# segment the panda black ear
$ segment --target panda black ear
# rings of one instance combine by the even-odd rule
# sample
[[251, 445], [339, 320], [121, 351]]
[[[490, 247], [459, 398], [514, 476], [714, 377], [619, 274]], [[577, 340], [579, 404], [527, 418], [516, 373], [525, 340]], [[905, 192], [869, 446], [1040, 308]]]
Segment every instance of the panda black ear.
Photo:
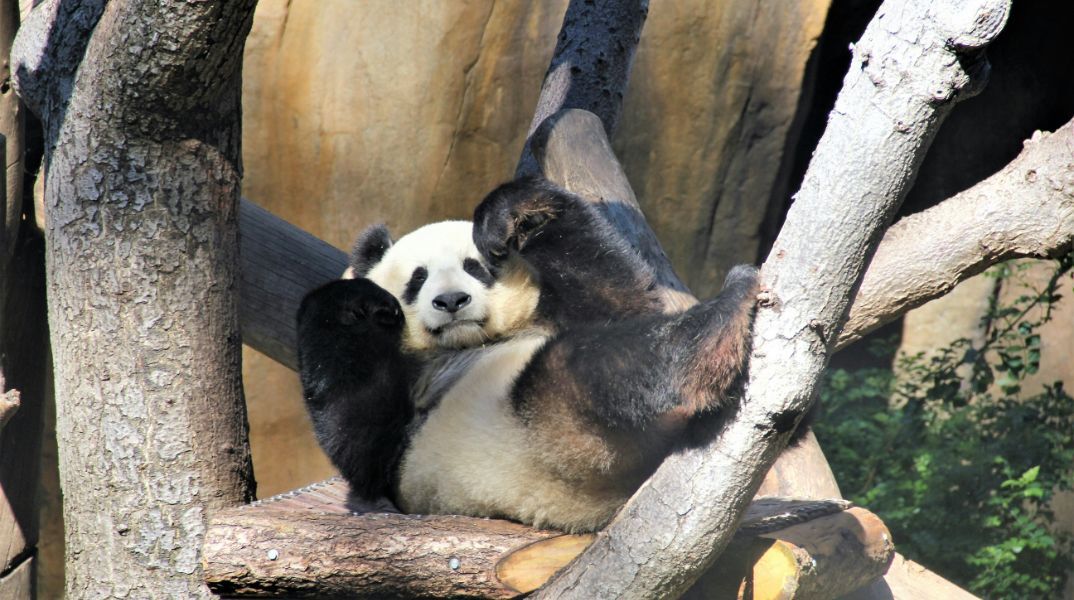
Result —
[[386, 252], [393, 244], [389, 231], [384, 224], [376, 224], [363, 231], [356, 240], [351, 251], [349, 264], [355, 277], [364, 277], [383, 257]]

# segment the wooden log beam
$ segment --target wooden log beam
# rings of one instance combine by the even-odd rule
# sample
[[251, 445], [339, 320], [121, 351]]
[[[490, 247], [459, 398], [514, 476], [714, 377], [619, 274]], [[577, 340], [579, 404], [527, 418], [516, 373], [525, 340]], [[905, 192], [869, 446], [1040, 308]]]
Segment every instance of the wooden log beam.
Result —
[[882, 600], [927, 598], [931, 600], [979, 600], [979, 598], [914, 562], [896, 553], [884, 577], [863, 588], [841, 597], [841, 600]]
[[[506, 521], [453, 516], [423, 516], [373, 512], [354, 515], [346, 506], [346, 485], [338, 478], [249, 506], [221, 511], [213, 519], [203, 550], [203, 570], [212, 591], [227, 596], [347, 597], [351, 598], [416, 597], [511, 598], [534, 590], [592, 543], [594, 535], [571, 535], [534, 529]], [[751, 505], [743, 522], [732, 559], [704, 579], [695, 592], [709, 598], [715, 590], [729, 591], [734, 597], [748, 580], [755, 598], [799, 598], [839, 596], [882, 574], [894, 553], [884, 524], [869, 512], [842, 502], [805, 502], [782, 499], [764, 499]], [[780, 595], [794, 589], [794, 596]]]
[[503, 521], [444, 516], [412, 516], [386, 513], [359, 515], [288, 511], [229, 511], [218, 516], [209, 531], [203, 549], [203, 565], [210, 590], [225, 596], [264, 595], [294, 597], [339, 597], [356, 598], [421, 597], [502, 598], [517, 596], [495, 578], [495, 563], [508, 552], [522, 545], [557, 535]]
[[28, 600], [34, 598], [34, 558], [29, 556], [8, 572], [0, 575], [0, 598], [7, 600]]
[[240, 324], [243, 342], [291, 369], [297, 369], [295, 316], [301, 299], [308, 291], [340, 276], [347, 266], [346, 254], [329, 244], [275, 216], [247, 199], [241, 199], [239, 211], [241, 271], [240, 308]]

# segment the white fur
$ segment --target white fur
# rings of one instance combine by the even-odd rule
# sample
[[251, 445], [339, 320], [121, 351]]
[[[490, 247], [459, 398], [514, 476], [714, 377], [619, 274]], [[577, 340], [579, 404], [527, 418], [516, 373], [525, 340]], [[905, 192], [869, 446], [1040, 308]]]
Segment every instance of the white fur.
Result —
[[399, 494], [403, 511], [410, 513], [442, 513], [506, 517], [544, 527], [554, 527], [567, 530], [591, 530], [604, 524], [627, 498], [615, 493], [585, 493], [577, 486], [557, 476], [548, 469], [549, 457], [540, 457], [538, 445], [525, 443], [534, 436], [516, 416], [508, 399], [512, 384], [533, 355], [548, 339], [542, 335], [522, 335], [490, 347], [475, 364], [444, 396], [412, 440], [401, 466]]
[[[494, 284], [487, 288], [462, 268], [465, 258], [482, 260], [472, 240], [472, 223], [455, 221], [430, 224], [407, 235], [391, 246], [366, 276], [400, 299], [407, 322], [405, 345], [412, 350], [475, 348], [489, 341], [500, 341], [471, 351], [478, 353], [460, 377], [450, 385], [411, 440], [400, 467], [399, 499], [402, 508], [409, 513], [440, 513], [506, 517], [533, 524], [571, 530], [591, 530], [603, 525], [626, 499], [622, 494], [592, 490], [585, 492], [551, 471], [563, 445], [540, 443], [513, 411], [509, 394], [516, 378], [549, 336], [532, 323], [540, 291], [527, 267], [518, 259], [503, 268]], [[441, 293], [459, 291], [471, 294], [471, 303], [453, 315], [433, 308], [431, 300]], [[412, 274], [419, 265], [427, 269], [428, 277], [413, 304], [401, 300]]]
[[[410, 349], [451, 348], [471, 347], [509, 334], [528, 324], [536, 307], [539, 291], [524, 268], [518, 266], [508, 269], [489, 289], [463, 269], [463, 261], [469, 257], [485, 264], [472, 240], [472, 223], [464, 221], [445, 221], [424, 226], [404, 236], [392, 245], [366, 276], [399, 299], [407, 322], [406, 344]], [[432, 304], [434, 297], [447, 292], [465, 292], [471, 296], [471, 302], [456, 313], [435, 310]], [[409, 304], [402, 299], [408, 282], [417, 267], [426, 267], [428, 277], [414, 302]]]

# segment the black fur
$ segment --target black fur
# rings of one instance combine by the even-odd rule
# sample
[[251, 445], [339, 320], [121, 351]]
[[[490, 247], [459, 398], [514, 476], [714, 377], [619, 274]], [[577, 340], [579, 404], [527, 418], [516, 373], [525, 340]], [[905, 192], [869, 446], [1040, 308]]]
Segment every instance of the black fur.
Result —
[[491, 273], [480, 261], [472, 258], [466, 258], [463, 262], [463, 270], [472, 277], [476, 279], [483, 284], [486, 288], [491, 287], [495, 281], [495, 277]]
[[417, 267], [413, 272], [405, 288], [402, 299], [406, 303], [410, 305], [415, 302], [420, 291], [428, 277], [428, 270], [424, 267]]
[[[518, 442], [556, 448], [577, 442], [620, 455], [610, 461], [573, 452], [570, 464], [554, 465], [551, 470], [586, 487], [624, 489], [627, 496], [676, 444], [692, 422], [726, 405], [737, 389], [746, 363], [757, 284], [757, 270], [747, 266], [733, 268], [720, 295], [677, 315], [664, 314], [652, 269], [591, 205], [543, 180], [528, 178], [507, 183], [490, 193], [474, 212], [474, 242], [491, 269], [488, 286], [513, 253], [524, 261], [536, 278], [540, 290], [535, 320], [554, 333], [516, 379], [509, 402], [534, 436]], [[359, 280], [333, 283], [309, 294], [299, 315], [299, 351], [303, 385], [318, 437], [333, 461], [360, 495], [388, 494], [407, 440], [406, 423], [415, 418], [414, 397], [441, 394], [430, 371], [436, 360], [421, 362], [401, 351], [402, 320], [387, 317], [399, 304], [372, 282]], [[356, 245], [353, 265], [364, 274], [383, 257], [385, 231], [364, 233]], [[469, 360], [477, 360], [483, 348], [464, 350]], [[482, 273], [463, 265], [467, 272], [484, 283]], [[425, 412], [437, 410], [435, 402]]]
[[404, 445], [406, 428], [413, 414], [409, 388], [415, 372], [413, 360], [401, 351], [404, 318], [396, 298], [367, 279], [334, 281], [309, 293], [302, 302], [297, 317], [299, 367], [304, 396], [318, 438], [326, 453], [350, 485], [352, 493], [365, 500], [393, 496], [396, 472]]
[[518, 253], [538, 274], [540, 287], [538, 314], [546, 323], [565, 330], [580, 324], [605, 323], [609, 320], [661, 312], [660, 300], [655, 290], [653, 271], [592, 206], [543, 179], [523, 178], [502, 185], [487, 196], [474, 212], [474, 242], [484, 257], [494, 267], [501, 267], [510, 252]]
[[[475, 243], [490, 264], [502, 263], [512, 251], [521, 256], [537, 275], [540, 285], [538, 315], [559, 332], [535, 357], [516, 383], [513, 399], [516, 410], [527, 416], [543, 409], [546, 398], [553, 395], [588, 412], [595, 422], [616, 427], [644, 429], [657, 417], [688, 404], [695, 412], [715, 407], [736, 387], [748, 350], [748, 340], [757, 283], [757, 269], [744, 265], [731, 270], [721, 294], [679, 315], [664, 315], [651, 269], [590, 204], [541, 179], [519, 179], [495, 189], [475, 211]], [[711, 373], [711, 363], [723, 360], [727, 367]], [[699, 374], [708, 377], [704, 385], [690, 384]], [[720, 348], [710, 347], [722, 338], [726, 342]]]
[[356, 240], [350, 255], [349, 264], [353, 270], [355, 277], [363, 277], [381, 260], [388, 249], [392, 246], [393, 242], [388, 229], [384, 224], [376, 224], [363, 231]]

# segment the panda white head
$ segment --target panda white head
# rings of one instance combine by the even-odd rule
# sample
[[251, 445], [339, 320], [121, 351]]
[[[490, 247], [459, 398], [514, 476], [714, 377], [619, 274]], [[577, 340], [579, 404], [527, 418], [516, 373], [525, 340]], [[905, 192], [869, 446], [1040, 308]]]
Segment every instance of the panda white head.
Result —
[[446, 221], [426, 225], [393, 242], [385, 225], [373, 225], [359, 236], [351, 255], [351, 266], [345, 277], [366, 277], [396, 297], [403, 309], [407, 329], [403, 343], [411, 350], [471, 347], [515, 333], [531, 325], [539, 292], [528, 271], [520, 262], [513, 262], [493, 275], [473, 242], [472, 223], [465, 221]]

